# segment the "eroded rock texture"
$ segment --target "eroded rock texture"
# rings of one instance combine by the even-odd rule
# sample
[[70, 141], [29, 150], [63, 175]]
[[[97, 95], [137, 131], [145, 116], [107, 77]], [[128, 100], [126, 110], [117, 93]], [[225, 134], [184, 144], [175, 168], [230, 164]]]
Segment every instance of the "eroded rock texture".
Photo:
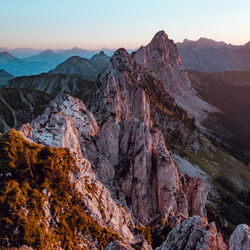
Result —
[[208, 223], [204, 217], [190, 217], [181, 224], [175, 227], [168, 235], [166, 241], [159, 247], [155, 249], [160, 250], [168, 250], [195, 249], [211, 250], [211, 249], [215, 250], [216, 249], [223, 250], [227, 249], [227, 248], [220, 233], [218, 233], [215, 223]]

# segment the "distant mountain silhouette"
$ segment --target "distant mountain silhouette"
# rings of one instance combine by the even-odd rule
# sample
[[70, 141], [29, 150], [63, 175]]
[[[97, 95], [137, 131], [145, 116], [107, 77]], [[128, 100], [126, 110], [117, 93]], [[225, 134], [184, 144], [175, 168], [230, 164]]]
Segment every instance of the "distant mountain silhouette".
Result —
[[99, 54], [95, 55], [90, 59], [88, 59], [76, 56], [73, 56], [68, 59], [64, 62], [60, 64], [53, 70], [48, 73], [59, 73], [64, 74], [77, 75], [82, 77], [87, 80], [95, 80], [100, 73], [107, 67], [110, 60], [110, 57], [106, 55], [102, 50]]

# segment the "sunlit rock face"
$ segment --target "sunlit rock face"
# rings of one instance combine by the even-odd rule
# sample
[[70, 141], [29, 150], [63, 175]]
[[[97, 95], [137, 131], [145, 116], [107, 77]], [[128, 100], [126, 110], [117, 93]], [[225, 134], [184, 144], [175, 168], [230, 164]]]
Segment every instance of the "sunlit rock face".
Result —
[[61, 94], [49, 104], [42, 115], [38, 116], [35, 120], [31, 122], [30, 127], [33, 129], [29, 130], [28, 125], [23, 127], [24, 134], [29, 136], [33, 140], [38, 143], [52, 146], [57, 147], [66, 147], [70, 148], [73, 152], [77, 152], [79, 154], [86, 151], [86, 147], [90, 146], [90, 149], [92, 146], [87, 143], [88, 138], [95, 136], [98, 132], [99, 128], [92, 114], [87, 110], [85, 106], [81, 101], [76, 98], [69, 96], [71, 95]]
[[250, 227], [247, 225], [245, 224], [241, 224], [237, 226], [230, 238], [229, 245], [229, 250], [239, 250], [250, 249]]
[[163, 83], [165, 88], [175, 99], [176, 103], [199, 121], [206, 117], [206, 112], [209, 111], [211, 112], [216, 110], [213, 106], [205, 102], [196, 95], [196, 91], [191, 86], [189, 79], [182, 63], [181, 57], [177, 47], [173, 40], [170, 40], [167, 35], [164, 31], [159, 31], [154, 37], [150, 43], [144, 47], [139, 48], [133, 55], [134, 60], [141, 66], [147, 69], [152, 72], [155, 77]]
[[[103, 112], [112, 114], [117, 122], [131, 118], [129, 117], [134, 117], [139, 119], [148, 123], [150, 119], [150, 110], [149, 99], [146, 95], [145, 91], [139, 86], [142, 80], [139, 71], [139, 67], [133, 62], [131, 57], [125, 49], [118, 49], [114, 54], [110, 61], [110, 63], [106, 70], [102, 73], [99, 79], [101, 85], [101, 89], [100, 93], [98, 97], [100, 103], [98, 109], [101, 110], [100, 116], [104, 117], [103, 116]], [[96, 118], [99, 120], [99, 117]]]
[[208, 223], [205, 217], [191, 217], [186, 220], [181, 224], [175, 227], [168, 235], [164, 243], [159, 247], [155, 249], [159, 250], [163, 250], [184, 249], [184, 250], [191, 249], [199, 249], [208, 250], [213, 249], [226, 250], [227, 248], [226, 244], [224, 243], [223, 238], [220, 233], [218, 233], [215, 223]]

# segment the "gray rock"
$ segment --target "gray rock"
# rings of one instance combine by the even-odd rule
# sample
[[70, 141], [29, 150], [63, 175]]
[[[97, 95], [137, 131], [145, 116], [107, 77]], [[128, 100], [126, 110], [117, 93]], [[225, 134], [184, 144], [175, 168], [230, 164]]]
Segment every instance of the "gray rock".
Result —
[[208, 224], [206, 218], [202, 217], [190, 217], [181, 224], [175, 227], [168, 235], [166, 239], [162, 245], [155, 249], [160, 250], [184, 250], [197, 249], [209, 250], [211, 249], [226, 250], [227, 248], [220, 233], [217, 232], [216, 224], [212, 223]]
[[238, 225], [232, 234], [230, 238], [229, 245], [229, 250], [243, 250], [250, 249], [250, 228], [248, 225], [244, 224], [239, 224], [241, 225]]

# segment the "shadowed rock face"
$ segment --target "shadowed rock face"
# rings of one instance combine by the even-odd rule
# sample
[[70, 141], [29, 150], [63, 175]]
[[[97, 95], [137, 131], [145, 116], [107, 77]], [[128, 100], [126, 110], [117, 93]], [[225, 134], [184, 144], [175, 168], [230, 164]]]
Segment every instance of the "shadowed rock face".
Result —
[[155, 249], [160, 250], [173, 250], [186, 249], [184, 250], [191, 249], [202, 249], [206, 250], [213, 249], [226, 250], [227, 248], [220, 233], [217, 232], [216, 226], [213, 222], [209, 224], [205, 218], [197, 217], [190, 217], [171, 231], [168, 235], [166, 241], [159, 247]]

